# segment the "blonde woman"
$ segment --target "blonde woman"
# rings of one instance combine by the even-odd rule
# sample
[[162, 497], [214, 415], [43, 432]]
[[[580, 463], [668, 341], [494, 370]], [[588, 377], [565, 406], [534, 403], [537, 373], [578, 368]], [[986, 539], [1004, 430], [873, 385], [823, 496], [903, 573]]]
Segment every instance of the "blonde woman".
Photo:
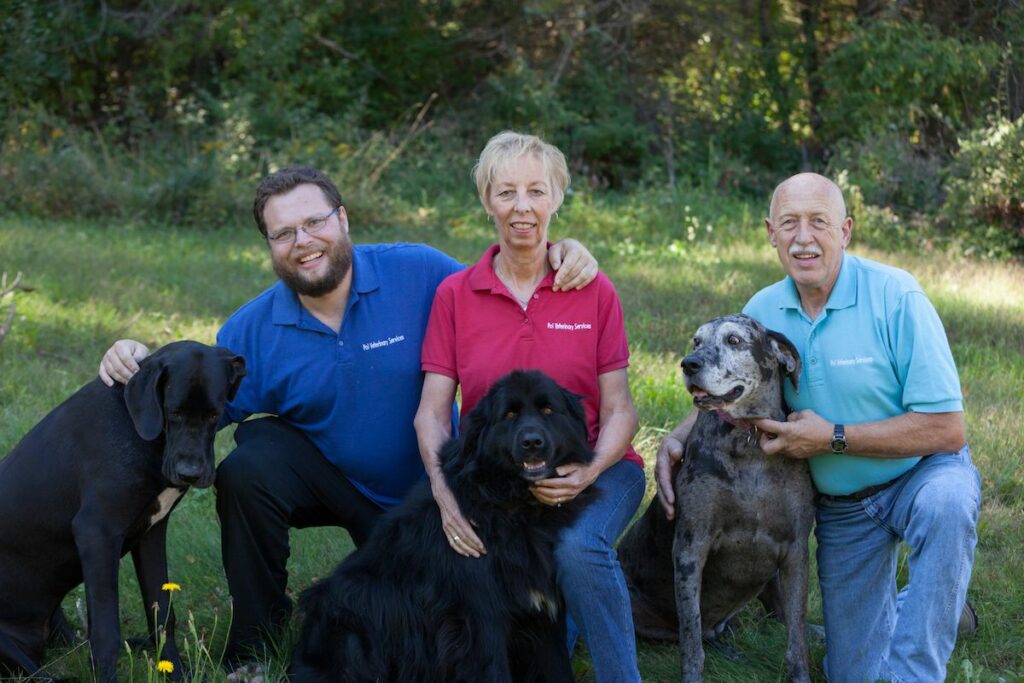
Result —
[[442, 281], [435, 296], [421, 355], [425, 379], [415, 424], [421, 452], [451, 547], [463, 556], [478, 557], [486, 552], [486, 543], [466, 520], [440, 474], [439, 449], [452, 432], [450, 407], [460, 385], [462, 394], [461, 415], [466, 416], [496, 379], [516, 368], [541, 369], [565, 387], [583, 396], [589, 440], [597, 456], [591, 465], [559, 468], [559, 477], [538, 481], [533, 494], [544, 504], [559, 506], [591, 488], [588, 502], [574, 524], [563, 531], [556, 552], [559, 582], [570, 617], [569, 647], [580, 633], [588, 646], [598, 681], [620, 683], [640, 680], [628, 593], [613, 545], [639, 506], [644, 490], [643, 463], [630, 444], [639, 424], [627, 381], [628, 349], [621, 304], [610, 280], [602, 273], [584, 289], [553, 294], [554, 274], [546, 259], [549, 222], [561, 204], [570, 179], [562, 152], [535, 136], [505, 131], [489, 140], [474, 171], [480, 201], [495, 225], [498, 239], [475, 265]]

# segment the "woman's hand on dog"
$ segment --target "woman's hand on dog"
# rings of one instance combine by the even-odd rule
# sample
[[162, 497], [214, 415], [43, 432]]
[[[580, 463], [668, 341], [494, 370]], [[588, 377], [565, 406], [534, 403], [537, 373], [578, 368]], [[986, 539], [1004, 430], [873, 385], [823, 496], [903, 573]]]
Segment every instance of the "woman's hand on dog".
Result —
[[442, 527], [450, 546], [457, 552], [466, 557], [480, 558], [486, 552], [486, 548], [473, 529], [471, 524], [463, 515], [454, 496], [444, 481], [431, 479], [431, 486], [433, 497], [440, 510], [442, 521]]
[[558, 477], [549, 478], [538, 481], [531, 488], [533, 495], [542, 503], [553, 506], [558, 506], [574, 499], [597, 479], [601, 472], [593, 467], [580, 464], [569, 464], [557, 468]]
[[99, 367], [99, 378], [108, 386], [113, 386], [115, 381], [124, 384], [139, 370], [138, 362], [149, 355], [149, 350], [143, 343], [130, 339], [117, 340], [105, 353]]
[[675, 465], [682, 460], [686, 441], [696, 421], [699, 410], [694, 409], [688, 415], [674, 430], [664, 437], [657, 453], [655, 471], [657, 486], [657, 495], [660, 503], [668, 519], [673, 520], [675, 513], [675, 494], [673, 476]]
[[655, 470], [657, 485], [657, 496], [668, 519], [674, 519], [674, 511], [675, 496], [672, 473], [676, 463], [680, 462], [683, 456], [683, 442], [673, 434], [669, 434], [662, 441], [657, 454]]

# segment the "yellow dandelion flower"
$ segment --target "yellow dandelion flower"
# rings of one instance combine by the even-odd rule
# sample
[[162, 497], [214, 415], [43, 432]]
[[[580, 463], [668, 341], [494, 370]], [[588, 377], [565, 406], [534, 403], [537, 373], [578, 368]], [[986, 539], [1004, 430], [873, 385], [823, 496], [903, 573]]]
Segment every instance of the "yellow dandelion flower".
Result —
[[173, 663], [167, 660], [161, 660], [156, 664], [157, 671], [162, 673], [167, 674], [173, 673], [174, 669]]
[[181, 590], [181, 586], [177, 583], [171, 582], [162, 584], [162, 590], [170, 592], [179, 591]]

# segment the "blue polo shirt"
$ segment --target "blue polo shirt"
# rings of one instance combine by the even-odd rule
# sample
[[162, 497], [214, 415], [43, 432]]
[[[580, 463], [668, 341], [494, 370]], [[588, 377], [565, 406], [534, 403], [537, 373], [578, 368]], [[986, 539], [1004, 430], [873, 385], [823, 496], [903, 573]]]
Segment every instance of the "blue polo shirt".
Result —
[[[792, 410], [811, 409], [830, 422], [850, 424], [881, 420], [910, 412], [937, 413], [962, 411], [962, 399], [957, 371], [940, 317], [914, 278], [908, 272], [845, 253], [837, 280], [822, 313], [813, 322], [803, 311], [795, 284], [789, 277], [756, 293], [742, 311], [789, 338], [800, 352], [802, 365], [798, 392], [786, 381], [785, 398]], [[827, 454], [809, 458], [811, 472], [818, 490], [828, 495], [845, 495], [869, 486], [885, 483], [909, 470], [920, 458], [881, 459], [848, 454]]]
[[303, 308], [294, 292], [280, 281], [237, 310], [218, 331], [217, 344], [245, 357], [248, 372], [226, 414], [227, 421], [239, 422], [256, 413], [273, 413], [304, 432], [320, 450], [364, 495], [385, 508], [399, 502], [414, 482], [425, 476], [413, 424], [421, 393], [423, 377], [420, 367], [420, 350], [435, 290], [440, 281], [464, 267], [442, 252], [421, 244], [377, 244], [354, 246], [352, 286], [340, 331], [336, 333]]

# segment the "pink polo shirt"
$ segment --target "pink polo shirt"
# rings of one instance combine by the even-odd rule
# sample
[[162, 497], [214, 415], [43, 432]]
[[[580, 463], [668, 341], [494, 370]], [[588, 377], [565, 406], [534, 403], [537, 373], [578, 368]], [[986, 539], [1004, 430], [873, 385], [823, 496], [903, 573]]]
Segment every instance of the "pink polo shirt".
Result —
[[[596, 443], [599, 429], [599, 375], [628, 366], [629, 353], [621, 304], [612, 282], [602, 273], [589, 285], [581, 290], [553, 293], [554, 272], [550, 273], [541, 281], [525, 311], [495, 273], [492, 262], [500, 247], [493, 244], [476, 264], [445, 279], [437, 288], [421, 353], [422, 370], [454, 378], [461, 386], [462, 396], [461, 415], [467, 415], [495, 381], [514, 369], [539, 369], [568, 389], [583, 396], [591, 447]], [[623, 457], [642, 466], [642, 461], [631, 445]]]

